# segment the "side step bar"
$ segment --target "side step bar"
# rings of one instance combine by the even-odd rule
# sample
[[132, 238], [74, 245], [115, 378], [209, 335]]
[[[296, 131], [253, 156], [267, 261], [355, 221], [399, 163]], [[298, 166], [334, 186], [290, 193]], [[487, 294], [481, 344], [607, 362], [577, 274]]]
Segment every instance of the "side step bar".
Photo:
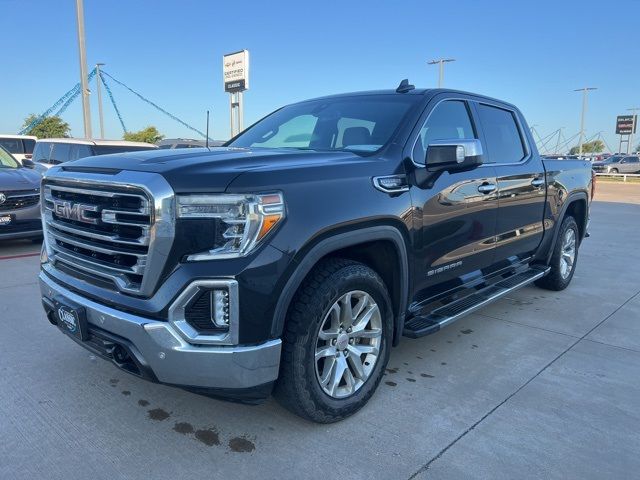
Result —
[[426, 315], [416, 316], [408, 320], [404, 326], [403, 335], [412, 338], [417, 338], [437, 332], [441, 328], [479, 309], [513, 291], [525, 286], [546, 275], [549, 271], [550, 267], [533, 267], [526, 271], [513, 275], [507, 278], [436, 309]]

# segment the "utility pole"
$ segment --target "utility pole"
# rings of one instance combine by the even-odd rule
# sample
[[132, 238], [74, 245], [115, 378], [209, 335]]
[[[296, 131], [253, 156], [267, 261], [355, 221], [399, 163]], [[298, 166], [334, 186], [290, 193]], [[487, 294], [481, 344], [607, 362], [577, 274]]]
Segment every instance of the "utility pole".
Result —
[[583, 97], [581, 119], [581, 124], [579, 140], [579, 156], [582, 157], [583, 151], [583, 144], [582, 144], [584, 136], [585, 128], [584, 130], [585, 117], [587, 106], [587, 95], [588, 91], [596, 90], [598, 87], [585, 87], [578, 89], [573, 90], [575, 91], [583, 91]]
[[442, 58], [442, 59], [433, 60], [428, 62], [426, 62], [430, 65], [440, 64], [439, 65], [439, 75], [438, 88], [442, 88], [443, 87], [444, 75], [444, 64], [446, 63], [453, 62], [456, 60], [451, 58], [447, 59]]
[[97, 92], [98, 106], [99, 114], [100, 134], [100, 138], [104, 140], [104, 133], [103, 112], [101, 91], [101, 84], [102, 80], [100, 71], [100, 67], [106, 65], [103, 63], [96, 63], [96, 72]]
[[635, 108], [631, 108], [627, 109], [627, 110], [632, 112], [633, 118], [633, 123], [631, 132], [629, 138], [628, 149], [627, 153], [633, 153], [634, 151], [633, 143], [633, 139], [635, 131], [637, 124], [637, 116], [635, 112], [640, 111], [640, 107], [633, 107]]
[[83, 113], [84, 129], [84, 134], [85, 138], [92, 138], [91, 120], [88, 81], [88, 77], [86, 59], [85, 39], [84, 18], [83, 0], [76, 0], [77, 25], [80, 68]]
[[558, 130], [558, 136], [555, 149], [555, 154], [559, 154], [560, 153], [559, 150], [560, 141], [562, 134], [562, 129], [565, 127], [560, 127]]

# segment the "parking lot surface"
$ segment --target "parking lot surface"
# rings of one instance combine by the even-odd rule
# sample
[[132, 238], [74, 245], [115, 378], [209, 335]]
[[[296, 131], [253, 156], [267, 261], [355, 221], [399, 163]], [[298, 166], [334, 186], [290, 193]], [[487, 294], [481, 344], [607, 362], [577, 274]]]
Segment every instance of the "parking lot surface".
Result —
[[38, 247], [28, 242], [12, 242], [0, 246], [0, 479], [51, 479], [302, 478], [309, 479], [510, 478], [636, 478], [640, 469], [640, 201], [640, 185], [601, 184], [592, 209], [591, 236], [583, 243], [573, 284], [561, 293], [528, 287], [432, 335], [418, 340], [404, 339], [392, 353], [389, 368], [377, 394], [361, 412], [337, 425], [313, 425], [287, 412], [273, 400], [256, 407], [220, 401], [140, 380], [89, 354], [51, 326], [43, 314], [37, 285]]

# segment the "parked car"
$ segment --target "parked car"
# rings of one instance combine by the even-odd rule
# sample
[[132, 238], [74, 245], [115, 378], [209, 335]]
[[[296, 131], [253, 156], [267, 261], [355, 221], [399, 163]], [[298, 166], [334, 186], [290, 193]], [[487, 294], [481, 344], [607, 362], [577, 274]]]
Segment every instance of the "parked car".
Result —
[[0, 146], [0, 241], [9, 239], [28, 238], [39, 240], [42, 236], [42, 227], [40, 218], [40, 186], [41, 176], [37, 173], [22, 166], [4, 147]]
[[325, 97], [285, 106], [254, 124], [222, 148], [176, 152], [158, 151], [77, 160], [71, 170], [53, 166], [44, 177], [46, 244], [41, 261], [40, 285], [47, 318], [79, 344], [138, 377], [200, 392], [256, 402], [265, 399], [273, 390], [284, 406], [315, 422], [334, 422], [355, 413], [370, 399], [382, 379], [392, 346], [398, 345], [404, 336], [414, 338], [433, 333], [465, 315], [532, 282], [545, 289], [562, 290], [572, 281], [581, 242], [587, 234], [593, 180], [589, 163], [581, 160], [541, 160], [523, 115], [515, 106], [489, 97], [457, 91], [415, 89], [404, 80], [397, 89]]
[[616, 155], [609, 157], [605, 160], [598, 162], [594, 162], [592, 165], [593, 170], [598, 173], [607, 173], [611, 174], [624, 173], [634, 174], [632, 173], [640, 173], [640, 156], [634, 155]]
[[[206, 141], [202, 140], [176, 138], [174, 139], [164, 139], [157, 143], [158, 147], [161, 149], [170, 149], [193, 148], [202, 148], [207, 146]], [[221, 146], [224, 142], [223, 141], [209, 140], [209, 147]]]
[[18, 135], [0, 134], [0, 146], [6, 150], [17, 160], [22, 163], [26, 159], [31, 159], [33, 151], [37, 138], [36, 136], [22, 135]]
[[96, 156], [117, 153], [142, 151], [145, 150], [154, 150], [158, 148], [157, 146], [149, 143], [139, 142], [133, 142], [121, 140], [100, 140], [94, 139], [90, 140], [71, 138], [50, 138], [37, 141], [33, 153], [32, 159], [37, 170], [43, 173], [52, 166], [90, 156]]

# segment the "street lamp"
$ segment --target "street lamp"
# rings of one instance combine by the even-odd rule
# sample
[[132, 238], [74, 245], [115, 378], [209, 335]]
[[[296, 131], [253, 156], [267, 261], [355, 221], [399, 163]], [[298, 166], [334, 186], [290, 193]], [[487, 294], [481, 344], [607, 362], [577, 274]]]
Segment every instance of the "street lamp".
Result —
[[585, 130], [584, 127], [586, 108], [587, 110], [587, 95], [588, 91], [596, 90], [598, 87], [585, 87], [578, 89], [573, 90], [575, 91], [583, 91], [583, 98], [581, 118], [581, 124], [579, 142], [579, 156], [581, 157], [583, 153], [583, 143], [582, 145]]
[[429, 61], [428, 64], [431, 65], [439, 64], [439, 75], [438, 88], [442, 88], [443, 84], [444, 70], [444, 64], [446, 63], [453, 62], [456, 60], [454, 59], [446, 59], [442, 58], [444, 59], [440, 59]]

